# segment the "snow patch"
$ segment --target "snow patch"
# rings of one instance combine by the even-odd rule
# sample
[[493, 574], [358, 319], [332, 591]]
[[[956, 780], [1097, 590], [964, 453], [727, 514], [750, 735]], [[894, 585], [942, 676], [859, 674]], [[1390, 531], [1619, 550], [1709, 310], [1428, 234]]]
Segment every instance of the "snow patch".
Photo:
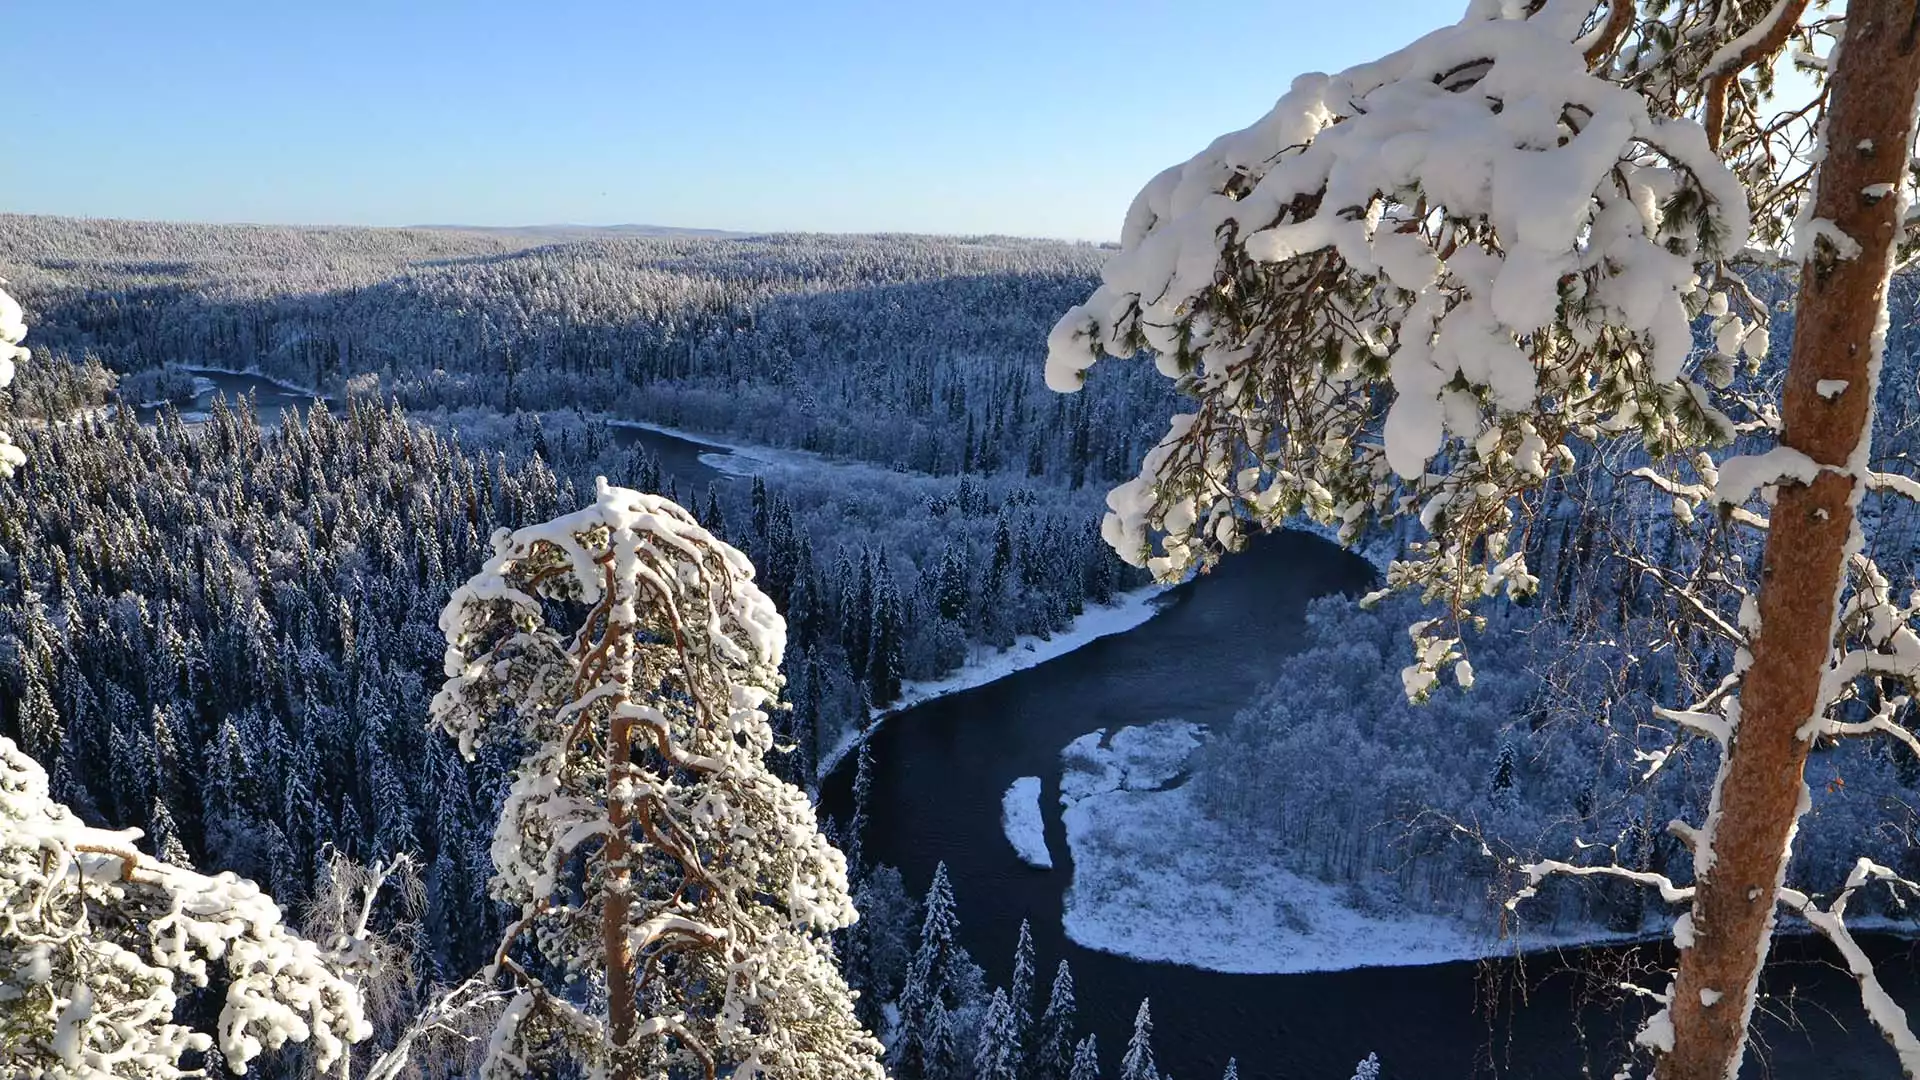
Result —
[[1790, 482], [1810, 485], [1819, 474], [1820, 466], [1804, 453], [1789, 447], [1779, 446], [1762, 454], [1731, 457], [1720, 463], [1714, 497], [1717, 502], [1735, 506], [1743, 504], [1762, 487]]
[[1502, 938], [1498, 926], [1470, 927], [1442, 916], [1390, 910], [1378, 915], [1358, 909], [1355, 890], [1311, 879], [1286, 869], [1274, 855], [1231, 835], [1225, 825], [1207, 817], [1190, 787], [1180, 783], [1188, 758], [1204, 739], [1204, 727], [1180, 721], [1092, 732], [1072, 742], [1062, 753], [1061, 799], [1074, 875], [1065, 899], [1064, 927], [1068, 937], [1085, 947], [1127, 957], [1231, 973], [1282, 974], [1452, 962], [1609, 937], [1590, 928], [1553, 936], [1530, 933]]
[[1818, 240], [1826, 240], [1838, 258], [1850, 260], [1858, 257], [1862, 250], [1859, 242], [1847, 234], [1832, 220], [1824, 218], [1811, 218], [1796, 225], [1794, 240], [1794, 261], [1803, 263], [1816, 255]]
[[1032, 867], [1043, 870], [1052, 869], [1053, 863], [1044, 832], [1044, 821], [1041, 809], [1042, 782], [1040, 777], [1028, 776], [1015, 779], [1002, 797], [1002, 824], [1005, 834], [1022, 861]]

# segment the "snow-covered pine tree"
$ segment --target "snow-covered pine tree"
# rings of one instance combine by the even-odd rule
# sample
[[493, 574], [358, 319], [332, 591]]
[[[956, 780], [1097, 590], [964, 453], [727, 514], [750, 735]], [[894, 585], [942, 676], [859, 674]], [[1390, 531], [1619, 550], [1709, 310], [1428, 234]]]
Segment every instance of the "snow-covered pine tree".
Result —
[[857, 879], [865, 871], [864, 854], [864, 835], [869, 823], [869, 809], [871, 802], [872, 774], [872, 758], [870, 744], [863, 740], [857, 752], [855, 777], [852, 790], [853, 800], [853, 813], [847, 828], [845, 851], [850, 875]]
[[[202, 1074], [182, 1064], [188, 1055], [204, 1055], [241, 1074], [263, 1051], [310, 1042], [316, 1070], [326, 1071], [371, 1030], [356, 987], [337, 972], [339, 958], [285, 928], [280, 909], [257, 886], [228, 872], [210, 877], [142, 853], [135, 845], [141, 831], [91, 828], [53, 798], [47, 773], [9, 738], [0, 737], [0, 986], [0, 1071], [10, 1076], [168, 1078]], [[199, 1031], [175, 1016], [181, 994], [209, 984], [209, 962], [220, 966], [228, 984], [214, 1035]], [[0, 388], [12, 383], [16, 362], [28, 359], [22, 310], [10, 295], [0, 288]], [[152, 821], [163, 830], [154, 843], [162, 854], [182, 853], [162, 791], [153, 791]], [[26, 458], [7, 433], [0, 431], [0, 478], [10, 478]], [[25, 727], [50, 742], [51, 730], [32, 720]], [[41, 676], [50, 683], [54, 675], [49, 653]]]
[[[190, 1054], [212, 1053], [231, 1070], [242, 1073], [261, 1052], [310, 1041], [315, 1067], [324, 1072], [369, 1031], [359, 991], [334, 969], [337, 958], [285, 928], [279, 908], [258, 887], [229, 873], [210, 877], [149, 857], [133, 846], [139, 830], [114, 831], [86, 826], [50, 796], [47, 774], [8, 739], [0, 738], [0, 975], [0, 1073], [10, 1076], [169, 1078], [201, 1075], [181, 1062]], [[207, 984], [217, 966], [228, 986], [213, 1034], [192, 1028], [177, 1012], [182, 996]]]
[[1074, 1047], [1071, 1065], [1066, 1080], [1098, 1080], [1100, 1076], [1096, 1036], [1090, 1033]]
[[[859, 1024], [825, 936], [857, 918], [847, 892], [844, 857], [822, 838], [805, 793], [773, 776], [762, 759], [774, 744], [767, 714], [777, 697], [785, 628], [745, 558], [668, 500], [609, 485], [602, 478], [592, 506], [545, 523], [497, 534], [487, 566], [454, 593], [440, 622], [447, 638], [447, 682], [433, 702], [433, 716], [469, 757], [486, 737], [520, 739], [526, 746], [494, 836], [492, 893], [522, 913], [499, 944], [493, 967], [517, 990], [494, 1035], [485, 1075], [515, 1077], [566, 1059], [613, 1077], [702, 1075], [817, 1080], [880, 1079], [879, 1045]], [[547, 617], [562, 609], [578, 621], [558, 628]]]
[[1237, 1066], [1237, 1059], [1230, 1058], [1223, 1073], [1222, 1080], [1239, 1080], [1239, 1076]]
[[899, 696], [904, 665], [903, 647], [904, 619], [902, 604], [889, 562], [884, 551], [874, 556], [873, 612], [870, 627], [867, 679], [871, 704], [878, 706], [890, 705]]
[[[1111, 491], [1103, 535], [1125, 559], [1169, 579], [1242, 544], [1247, 525], [1275, 526], [1302, 512], [1355, 540], [1371, 520], [1416, 516], [1429, 535], [1388, 568], [1387, 587], [1417, 589], [1449, 612], [1410, 626], [1415, 661], [1401, 672], [1409, 698], [1426, 697], [1448, 670], [1463, 688], [1473, 680], [1460, 646], [1476, 597], [1530, 597], [1539, 586], [1515, 540], [1547, 483], [1579, 462], [1574, 447], [1628, 439], [1651, 463], [1634, 474], [1671, 499], [1676, 524], [1764, 532], [1764, 555], [1733, 574], [1671, 581], [1686, 629], [1711, 634], [1737, 659], [1731, 676], [1659, 717], [1718, 746], [1721, 758], [1702, 823], [1674, 829], [1694, 849], [1694, 885], [1618, 866], [1537, 861], [1531, 875], [1608, 873], [1659, 887], [1668, 903], [1689, 907], [1674, 926], [1680, 965], [1638, 1040], [1663, 1080], [1719, 1080], [1738, 1071], [1777, 909], [1784, 907], [1830, 938], [1857, 976], [1867, 1012], [1919, 1076], [1920, 1042], [1888, 1000], [1843, 922], [1846, 897], [1895, 873], [1865, 859], [1826, 907], [1784, 884], [1814, 740], [1881, 733], [1920, 746], [1884, 709], [1840, 714], [1850, 703], [1899, 701], [1920, 677], [1919, 605], [1897, 606], [1855, 523], [1855, 507], [1869, 491], [1920, 501], [1920, 480], [1872, 470], [1871, 437], [1893, 260], [1916, 249], [1909, 171], [1920, 60], [1910, 0], [1854, 0], [1838, 18], [1802, 0], [1471, 0], [1465, 18], [1371, 64], [1298, 79], [1269, 115], [1154, 178], [1134, 202], [1100, 288], [1059, 322], [1049, 342], [1048, 384], [1074, 391], [1099, 355], [1155, 351], [1159, 370], [1194, 399], [1128, 482]], [[1767, 308], [1735, 267], [1753, 240], [1800, 267], [1793, 347], [1782, 393], [1757, 375], [1768, 354]], [[1801, 100], [1768, 103], [1776, 61], [1791, 47], [1815, 89]], [[1713, 457], [1737, 436], [1774, 447], [1765, 453]], [[1712, 348], [1695, 350], [1695, 322], [1711, 332]]]
[[1033, 1017], [1033, 1000], [1035, 976], [1034, 945], [1029, 921], [1023, 918], [1018, 935], [1011, 978], [1008, 990], [1016, 1037], [1023, 1048], [1034, 1043]]
[[1367, 1057], [1357, 1064], [1352, 1080], [1380, 1080], [1382, 1066], [1377, 1054], [1370, 1052]]
[[1037, 1033], [1030, 1048], [1029, 1071], [1034, 1080], [1066, 1080], [1073, 1067], [1074, 1049], [1073, 1033], [1077, 1019], [1073, 980], [1068, 962], [1062, 958], [1052, 982], [1048, 1001], [1037, 1026]]
[[956, 1005], [955, 970], [961, 961], [956, 908], [944, 861], [938, 864], [926, 897], [918, 945], [899, 998], [899, 1031], [891, 1050], [890, 1063], [901, 1080], [938, 1080], [942, 1050], [952, 1040], [950, 1007]]
[[917, 1030], [918, 1053], [917, 1076], [922, 1080], [965, 1080], [962, 1068], [964, 1059], [955, 1015], [942, 1000], [936, 998], [926, 1006], [922, 1021]]
[[1155, 1062], [1152, 1046], [1152, 1024], [1149, 1000], [1143, 999], [1136, 1013], [1131, 1034], [1121, 1061], [1120, 1080], [1160, 1080]]
[[[31, 351], [21, 344], [27, 333], [23, 312], [20, 306], [4, 288], [0, 288], [0, 389], [8, 386], [13, 380], [16, 364], [27, 361]], [[13, 443], [9, 433], [0, 430], [0, 479], [11, 478], [15, 469], [25, 462], [24, 452]], [[5, 286], [6, 280], [0, 277], [0, 286]]]
[[996, 986], [979, 1028], [978, 1041], [974, 1058], [974, 1080], [1019, 1080], [1022, 1055], [1013, 1007], [1006, 991]]

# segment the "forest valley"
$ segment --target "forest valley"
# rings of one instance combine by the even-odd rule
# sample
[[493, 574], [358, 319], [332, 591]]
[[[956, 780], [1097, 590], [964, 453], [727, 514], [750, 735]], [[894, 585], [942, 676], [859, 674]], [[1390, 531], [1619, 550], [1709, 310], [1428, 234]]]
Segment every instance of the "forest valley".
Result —
[[[1560, 940], [1672, 938], [1679, 966], [1622, 991], [1647, 1017], [1618, 1074], [1709, 1080], [1737, 1074], [1776, 907], [1833, 943], [1910, 1076], [1920, 1048], [1848, 928], [1911, 930], [1920, 718], [1915, 716], [1920, 342], [1908, 188], [1912, 114], [1920, 73], [1911, 2], [1856, 0], [1843, 20], [1799, 1], [1472, 3], [1466, 18], [1370, 65], [1298, 81], [1267, 116], [1151, 182], [1113, 248], [992, 237], [624, 236], [584, 231], [239, 227], [0, 216], [7, 349], [33, 334], [8, 403], [0, 504], [5, 851], [0, 946], [0, 1036], [77, 1077], [197, 1067], [289, 1075], [357, 1067], [376, 1077], [482, 1075], [1094, 1080], [1104, 1053], [1076, 1022], [1071, 970], [1045, 971], [1024, 929], [1000, 987], [955, 939], [967, 897], [942, 867], [924, 889], [863, 855], [868, 728], [903, 692], [1027, 635], [1050, 636], [1118, 595], [1200, 574], [1262, 529], [1307, 526], [1378, 555], [1380, 592], [1315, 602], [1304, 647], [1185, 761], [1192, 814], [1165, 820], [1163, 845], [1224, 848], [1339, 889], [1355, 910], [1550, 929]], [[614, 427], [631, 420], [794, 454], [750, 479], [692, 488]], [[333, 399], [265, 425], [244, 400], [185, 419], [195, 366], [253, 370]], [[1127, 1046], [1105, 1051], [1122, 1080], [1159, 1080], [1146, 1001]], [[850, 752], [856, 793], [848, 820], [817, 822], [811, 798]], [[1792, 53], [1815, 90], [1807, 108], [1772, 119], [1773, 69]], [[38, 929], [57, 903], [92, 911], [117, 938], [94, 955], [72, 928]]]

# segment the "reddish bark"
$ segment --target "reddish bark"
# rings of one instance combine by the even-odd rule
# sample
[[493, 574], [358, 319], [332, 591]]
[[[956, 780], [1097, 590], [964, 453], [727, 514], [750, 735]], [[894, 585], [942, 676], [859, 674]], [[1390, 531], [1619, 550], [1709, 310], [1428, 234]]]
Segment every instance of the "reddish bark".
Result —
[[[1721, 789], [1721, 813], [1712, 838], [1714, 863], [1699, 882], [1693, 909], [1695, 944], [1683, 952], [1671, 1010], [1674, 1044], [1655, 1066], [1659, 1080], [1727, 1080], [1739, 1072], [1757, 980], [1774, 927], [1775, 897], [1801, 808], [1808, 743], [1797, 732], [1820, 709], [1819, 690], [1836, 631], [1836, 608], [1853, 517], [1849, 502], [1857, 478], [1843, 471], [1870, 434], [1873, 391], [1872, 342], [1886, 300], [1890, 249], [1897, 239], [1898, 198], [1867, 195], [1869, 186], [1901, 183], [1911, 141], [1912, 107], [1920, 82], [1916, 0], [1851, 0], [1846, 42], [1834, 71], [1827, 123], [1827, 156], [1820, 167], [1813, 215], [1832, 222], [1860, 247], [1856, 257], [1804, 251], [1797, 316], [1783, 405], [1783, 443], [1838, 471], [1823, 471], [1811, 485], [1785, 484], [1773, 511], [1761, 569], [1758, 604], [1761, 621], [1740, 695], [1741, 718], [1730, 747]], [[1829, 400], [1816, 390], [1822, 380], [1845, 380], [1848, 389]]]
[[[614, 793], [627, 782], [631, 767], [633, 721], [617, 716], [611, 720], [608, 771], [608, 833], [604, 849], [605, 873], [601, 919], [601, 935], [605, 961], [610, 1037], [613, 1049], [611, 1076], [616, 1080], [630, 1080], [637, 1075], [630, 1045], [635, 1028], [636, 1010], [632, 950], [627, 927], [631, 903], [630, 833], [633, 825], [626, 801]], [[622, 652], [631, 647], [625, 640], [626, 628], [609, 624], [602, 645], [614, 640], [613, 651]]]

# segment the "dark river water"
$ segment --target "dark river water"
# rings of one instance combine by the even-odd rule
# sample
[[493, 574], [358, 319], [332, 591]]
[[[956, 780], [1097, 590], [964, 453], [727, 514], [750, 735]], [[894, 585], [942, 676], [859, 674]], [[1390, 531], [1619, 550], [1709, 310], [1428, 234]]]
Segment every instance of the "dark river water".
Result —
[[[1311, 535], [1286, 533], [1268, 538], [1211, 574], [1168, 595], [1166, 611], [1137, 628], [989, 685], [919, 705], [888, 719], [873, 738], [874, 783], [866, 850], [870, 858], [901, 867], [911, 890], [924, 890], [938, 861], [947, 862], [958, 901], [964, 942], [996, 983], [1008, 980], [1019, 921], [1032, 920], [1044, 986], [1062, 956], [1074, 969], [1082, 1022], [1097, 1034], [1111, 1075], [1139, 1000], [1151, 997], [1160, 1066], [1181, 1080], [1214, 1080], [1234, 1055], [1244, 1078], [1345, 1080], [1365, 1054], [1376, 1051], [1395, 1080], [1606, 1075], [1640, 1016], [1574, 1007], [1586, 972], [1623, 959], [1624, 948], [1597, 949], [1495, 962], [1275, 976], [1230, 975], [1132, 960], [1083, 949], [1061, 931], [1062, 898], [1071, 871], [1058, 806], [1059, 752], [1085, 732], [1176, 717], [1204, 723], [1225, 721], [1270, 677], [1269, 660], [1297, 646], [1310, 597], [1363, 588], [1371, 576], [1366, 563]], [[1759, 1025], [1770, 1052], [1747, 1075], [1793, 1077], [1898, 1077], [1894, 1055], [1867, 1028], [1852, 982], [1831, 968], [1817, 942], [1788, 941], [1769, 991], [1798, 998], [1801, 1031], [1772, 1016]], [[1000, 798], [1015, 777], [1041, 775], [1049, 842], [1058, 863], [1051, 872], [1031, 869], [1017, 859], [1000, 826]], [[1910, 948], [1890, 939], [1874, 943], [1892, 990], [1909, 1007], [1920, 1006]], [[824, 809], [846, 817], [851, 769], [844, 766], [825, 786]]]
[[[1309, 598], [1361, 589], [1371, 577], [1366, 563], [1313, 536], [1283, 532], [1165, 598], [1165, 611], [1141, 626], [988, 685], [921, 704], [890, 717], [872, 738], [875, 772], [867, 855], [902, 869], [910, 890], [924, 893], [937, 862], [947, 862], [958, 901], [963, 942], [997, 984], [1008, 981], [1019, 922], [1032, 920], [1042, 992], [1062, 957], [1073, 966], [1082, 1027], [1098, 1033], [1104, 1075], [1114, 1076], [1139, 1000], [1151, 998], [1160, 1071], [1179, 1080], [1214, 1080], [1234, 1055], [1246, 1080], [1348, 1080], [1358, 1059], [1377, 1051], [1389, 1080], [1463, 1080], [1470, 1077], [1563, 1078], [1609, 1075], [1643, 1012], [1579, 1006], [1587, 986], [1633, 956], [1619, 946], [1536, 955], [1526, 959], [1291, 975], [1232, 975], [1127, 959], [1082, 948], [1064, 937], [1060, 914], [1071, 865], [1058, 806], [1059, 752], [1084, 732], [1177, 717], [1208, 724], [1226, 720], [1270, 677], [1272, 660], [1298, 646]], [[1777, 942], [1755, 1033], [1762, 1050], [1750, 1054], [1743, 1078], [1878, 1080], [1901, 1075], [1892, 1051], [1868, 1027], [1854, 986], [1821, 942], [1800, 938]], [[1040, 775], [1054, 870], [1036, 871], [1019, 862], [1001, 831], [999, 801], [1013, 778]], [[692, 440], [622, 426], [615, 437], [647, 445], [687, 491], [724, 476], [704, 460], [718, 449]], [[1892, 995], [1910, 1011], [1920, 1010], [1920, 946], [1888, 937], [1866, 942]], [[263, 424], [313, 398], [246, 375], [206, 374], [215, 385], [194, 407], [206, 410], [216, 389], [232, 399], [253, 390]], [[847, 817], [851, 761], [824, 784], [823, 811]], [[1664, 949], [1647, 946], [1639, 959], [1665, 963]]]

